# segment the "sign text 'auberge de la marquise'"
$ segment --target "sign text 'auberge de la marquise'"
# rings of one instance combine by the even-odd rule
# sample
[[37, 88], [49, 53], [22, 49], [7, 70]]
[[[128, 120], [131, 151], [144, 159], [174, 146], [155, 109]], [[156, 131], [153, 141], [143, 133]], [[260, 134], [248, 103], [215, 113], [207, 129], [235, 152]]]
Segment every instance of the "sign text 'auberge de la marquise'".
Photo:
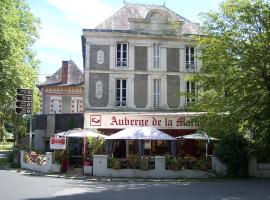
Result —
[[165, 116], [143, 115], [130, 115], [124, 114], [120, 115], [106, 114], [93, 114], [89, 116], [90, 117], [84, 116], [90, 120], [89, 124], [91, 126], [85, 128], [123, 128], [135, 126], [140, 127], [144, 127], [149, 126], [162, 129], [197, 129], [198, 127], [198, 123], [194, 122], [192, 122], [188, 116], [179, 116], [175, 115], [169, 116]]

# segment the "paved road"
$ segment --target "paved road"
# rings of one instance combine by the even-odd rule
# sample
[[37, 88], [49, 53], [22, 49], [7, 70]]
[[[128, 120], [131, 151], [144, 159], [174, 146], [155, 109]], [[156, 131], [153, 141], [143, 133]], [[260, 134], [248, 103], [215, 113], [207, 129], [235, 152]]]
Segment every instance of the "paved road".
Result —
[[118, 200], [122, 199], [131, 200], [145, 199], [149, 200], [153, 199], [158, 200], [168, 200], [172, 199], [187, 200], [242, 200], [246, 199], [255, 200], [270, 200], [270, 180], [225, 180], [198, 182], [199, 181], [166, 182], [147, 182], [117, 181], [102, 182], [82, 180], [77, 180], [39, 176], [34, 176], [13, 171], [0, 170], [0, 199], [3, 200], [87, 200], [96, 200], [103, 199]]

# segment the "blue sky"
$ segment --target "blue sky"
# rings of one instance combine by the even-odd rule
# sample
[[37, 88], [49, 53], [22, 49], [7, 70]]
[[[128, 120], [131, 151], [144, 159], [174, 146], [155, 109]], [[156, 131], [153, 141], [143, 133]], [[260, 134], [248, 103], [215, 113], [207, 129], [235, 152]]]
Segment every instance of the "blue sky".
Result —
[[[39, 78], [40, 82], [45, 81], [45, 76], [48, 76], [54, 73], [61, 65], [62, 60], [67, 60], [72, 59], [80, 69], [83, 69], [81, 49], [81, 37], [83, 28], [93, 28], [111, 15], [123, 5], [123, 0], [26, 0], [30, 7], [33, 14], [41, 20], [41, 28], [39, 32], [40, 37], [33, 47], [37, 54], [37, 57], [41, 62], [39, 73]], [[217, 10], [218, 5], [222, 0], [166, 0], [165, 5], [180, 15], [192, 21], [201, 23], [198, 14], [202, 12], [207, 12], [210, 10]], [[164, 0], [157, 0], [153, 1], [143, 0], [127, 1], [125, 2], [132, 2], [150, 4], [156, 4], [163, 5]]]

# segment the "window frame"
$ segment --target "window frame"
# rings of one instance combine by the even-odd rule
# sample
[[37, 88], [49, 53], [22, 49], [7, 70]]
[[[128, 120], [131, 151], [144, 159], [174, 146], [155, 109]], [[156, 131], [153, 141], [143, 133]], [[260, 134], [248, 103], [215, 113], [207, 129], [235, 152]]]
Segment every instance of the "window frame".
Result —
[[197, 90], [196, 83], [191, 81], [186, 81], [186, 94], [187, 92], [186, 100], [186, 104], [189, 105], [196, 102], [196, 97], [188, 97], [188, 93], [193, 93], [194, 96], [196, 96]]
[[[115, 106], [119, 108], [123, 107], [127, 107], [128, 101], [127, 97], [128, 95], [127, 96], [128, 91], [128, 87], [127, 83], [128, 83], [127, 79], [121, 78], [117, 78], [115, 82]], [[118, 81], [120, 81], [120, 85], [119, 85], [120, 87], [118, 88]], [[125, 80], [125, 88], [123, 86], [124, 84], [123, 83]], [[119, 88], [119, 97], [118, 94], [118, 90]], [[125, 95], [124, 97], [124, 92], [123, 92], [125, 90]], [[123, 100], [124, 99], [126, 100]]]
[[[189, 71], [196, 70], [196, 66], [195, 53], [195, 47], [193, 46], [186, 46], [185, 49], [185, 65], [186, 70], [191, 70]], [[191, 50], [193, 49], [193, 54]]]
[[[51, 96], [50, 99], [50, 106], [49, 111], [50, 109], [50, 114], [61, 114], [62, 112], [62, 97], [58, 96]], [[56, 103], [57, 100], [58, 102], [58, 108], [57, 108], [55, 103]]]
[[161, 79], [156, 78], [154, 79], [153, 80], [153, 89], [152, 87], [153, 95], [153, 108], [155, 109], [159, 109], [161, 105]]
[[160, 69], [161, 67], [161, 44], [159, 43], [153, 43], [153, 68], [156, 69]]
[[[116, 68], [128, 68], [128, 59], [129, 47], [128, 42], [117, 42], [116, 45]], [[126, 50], [124, 50], [124, 45], [126, 45]], [[120, 57], [118, 57], [118, 52], [120, 52]], [[120, 46], [120, 51], [118, 48], [119, 44]], [[124, 57], [124, 53], [126, 53], [126, 55], [124, 59]], [[125, 63], [126, 61], [126, 65], [124, 65], [124, 61]], [[123, 60], [125, 59], [125, 61]]]

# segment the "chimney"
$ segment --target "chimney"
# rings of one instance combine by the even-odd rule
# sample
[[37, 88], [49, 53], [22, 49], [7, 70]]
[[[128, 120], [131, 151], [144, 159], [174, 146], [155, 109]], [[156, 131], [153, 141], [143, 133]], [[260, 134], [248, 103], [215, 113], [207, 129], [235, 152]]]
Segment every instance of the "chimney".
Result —
[[62, 61], [62, 81], [60, 82], [64, 83], [67, 83], [68, 75], [68, 61]]

